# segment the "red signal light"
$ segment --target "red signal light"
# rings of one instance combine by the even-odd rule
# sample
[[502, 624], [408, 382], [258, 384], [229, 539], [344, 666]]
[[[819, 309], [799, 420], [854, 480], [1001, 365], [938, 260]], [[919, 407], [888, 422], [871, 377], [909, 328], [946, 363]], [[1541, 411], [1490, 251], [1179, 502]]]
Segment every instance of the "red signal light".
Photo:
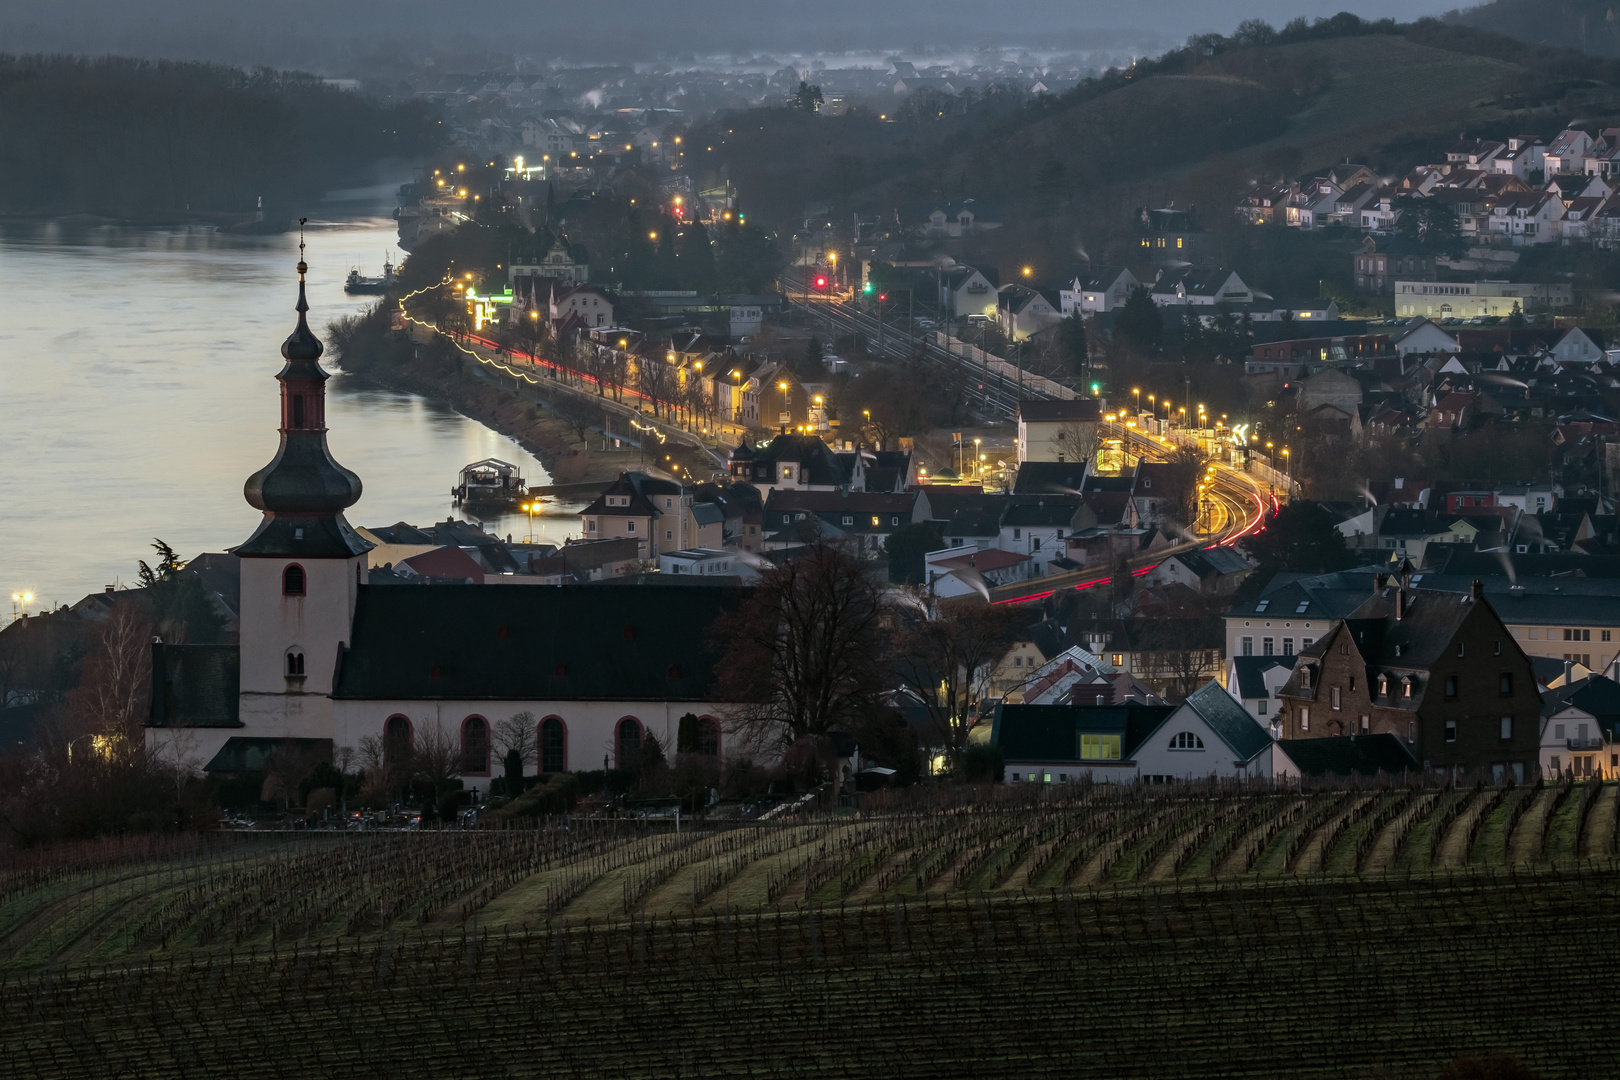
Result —
[[815, 280], [815, 286], [819, 289], [824, 289], [827, 285], [827, 278], [824, 276], [818, 276]]

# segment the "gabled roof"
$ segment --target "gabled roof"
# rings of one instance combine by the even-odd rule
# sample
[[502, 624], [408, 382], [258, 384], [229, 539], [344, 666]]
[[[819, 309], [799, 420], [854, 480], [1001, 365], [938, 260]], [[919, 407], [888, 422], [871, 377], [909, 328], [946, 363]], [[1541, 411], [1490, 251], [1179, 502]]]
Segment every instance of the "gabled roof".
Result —
[[1295, 657], [1274, 656], [1241, 656], [1232, 658], [1233, 669], [1237, 679], [1239, 695], [1246, 700], [1270, 697], [1270, 690], [1265, 681], [1265, 674], [1279, 668], [1291, 671]]
[[1266, 749], [1272, 741], [1268, 732], [1236, 701], [1216, 681], [1212, 680], [1187, 697], [1183, 707], [1190, 707], [1205, 723], [1232, 751], [1239, 760], [1248, 761]]
[[1106, 733], [1122, 735], [1121, 764], [1128, 762], [1140, 743], [1174, 711], [1174, 707], [1127, 704], [1111, 706], [1002, 705], [997, 707], [991, 735], [992, 743], [1000, 747], [1007, 761], [1080, 762], [1080, 733]]
[[1088, 461], [1064, 462], [1027, 461], [1019, 465], [1012, 494], [1020, 495], [1054, 493], [1059, 494], [1070, 494], [1081, 491], [1088, 469]]
[[1080, 398], [1076, 399], [1025, 399], [1018, 402], [1018, 419], [1024, 422], [1098, 422], [1101, 416], [1099, 404], [1095, 399]]
[[1318, 738], [1279, 740], [1277, 745], [1304, 775], [1375, 775], [1381, 772], [1395, 774], [1416, 770], [1419, 764], [1403, 742], [1393, 734], [1382, 733], [1360, 736], [1334, 736]]
[[1078, 497], [1068, 497], [1052, 495], [1022, 496], [1015, 495], [1010, 500], [1002, 515], [1001, 522], [1002, 527], [1067, 527], [1072, 523], [1078, 511], [1080, 503]]
[[333, 698], [375, 700], [595, 700], [702, 701], [711, 696], [715, 659], [707, 630], [722, 612], [736, 607], [743, 594], [736, 590], [671, 588], [654, 585], [608, 592], [595, 585], [566, 585], [554, 588], [507, 588], [450, 585], [433, 588], [360, 588], [351, 643], [342, 656]]

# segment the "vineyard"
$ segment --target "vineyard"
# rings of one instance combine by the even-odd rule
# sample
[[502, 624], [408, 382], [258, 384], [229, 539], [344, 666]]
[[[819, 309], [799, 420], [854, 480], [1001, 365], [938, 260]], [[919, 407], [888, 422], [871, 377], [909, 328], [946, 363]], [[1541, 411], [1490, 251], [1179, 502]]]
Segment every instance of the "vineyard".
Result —
[[970, 803], [675, 832], [630, 820], [553, 820], [528, 829], [424, 833], [214, 835], [123, 840], [11, 853], [0, 876], [0, 1040], [20, 1076], [870, 1075], [876, 1065], [905, 1076], [1429, 1075], [1452, 1054], [1501, 1046], [1570, 1075], [1586, 1075], [1572, 1026], [1602, 991], [1601, 943], [1620, 926], [1620, 879], [1613, 871], [1620, 786], [1561, 783], [1522, 788], [1294, 790], [1164, 788], [1008, 789]]

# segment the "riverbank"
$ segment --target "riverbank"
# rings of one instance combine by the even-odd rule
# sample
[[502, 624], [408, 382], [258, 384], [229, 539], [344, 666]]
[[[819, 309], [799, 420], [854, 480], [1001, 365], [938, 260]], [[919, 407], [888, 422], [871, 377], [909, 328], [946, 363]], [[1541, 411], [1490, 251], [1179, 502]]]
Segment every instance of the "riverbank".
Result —
[[637, 470], [673, 475], [707, 477], [715, 466], [695, 449], [672, 442], [641, 448], [626, 442], [625, 418], [590, 409], [590, 398], [567, 396], [565, 408], [562, 390], [554, 401], [537, 388], [509, 389], [435, 335], [422, 340], [379, 337], [365, 329], [333, 335], [343, 342], [338, 363], [344, 373], [383, 386], [440, 402], [472, 420], [516, 441], [544, 465], [553, 485], [608, 484], [622, 472]]

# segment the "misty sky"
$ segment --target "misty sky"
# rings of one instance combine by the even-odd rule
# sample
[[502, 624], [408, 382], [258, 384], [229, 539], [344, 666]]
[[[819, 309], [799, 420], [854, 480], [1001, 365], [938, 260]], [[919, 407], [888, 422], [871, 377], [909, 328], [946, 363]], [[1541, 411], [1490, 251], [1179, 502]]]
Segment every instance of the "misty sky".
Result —
[[0, 0], [0, 52], [52, 51], [124, 54], [304, 67], [336, 75], [366, 56], [476, 55], [479, 51], [578, 61], [680, 59], [685, 57], [838, 51], [919, 53], [923, 50], [1026, 46], [1045, 53], [1177, 43], [1192, 31], [1228, 31], [1245, 18], [1263, 18], [1278, 26], [1297, 15], [1316, 17], [1347, 9], [1370, 19], [1391, 16], [1405, 20], [1458, 7], [1456, 0], [1210, 0], [1019, 0], [1015, 3], [956, 0], [818, 0], [812, 3], [762, 3], [757, 0], [592, 0], [481, 0], [460, 4], [417, 0]]

